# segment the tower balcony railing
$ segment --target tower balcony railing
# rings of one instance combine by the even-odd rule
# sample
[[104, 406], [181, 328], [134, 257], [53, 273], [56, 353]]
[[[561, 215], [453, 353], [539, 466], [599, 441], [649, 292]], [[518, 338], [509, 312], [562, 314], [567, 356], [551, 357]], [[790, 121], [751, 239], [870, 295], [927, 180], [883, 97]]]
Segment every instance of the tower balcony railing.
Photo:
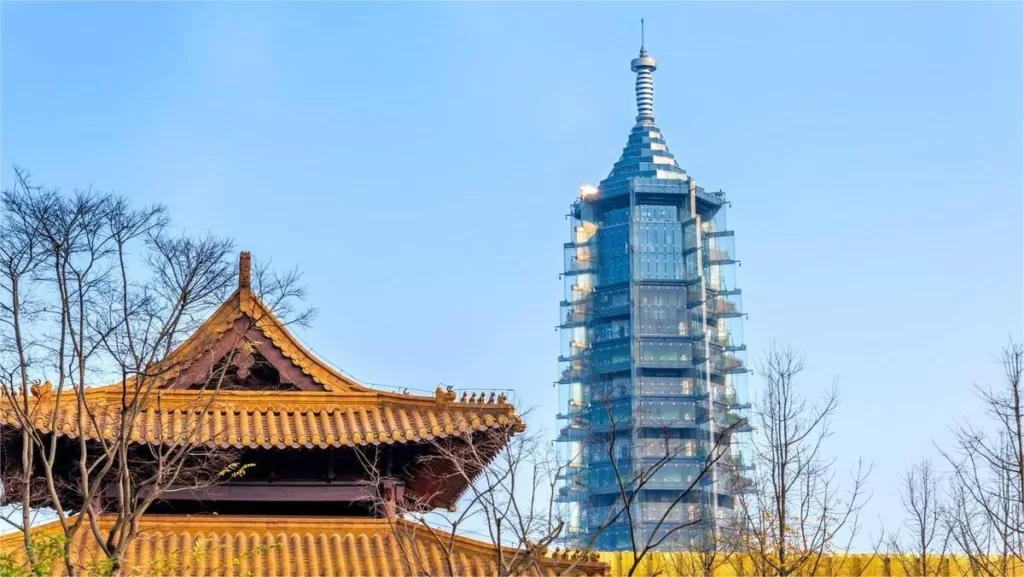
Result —
[[634, 420], [631, 415], [613, 415], [613, 420], [609, 421], [607, 417], [607, 413], [605, 408], [592, 406], [589, 413], [589, 420], [585, 427], [589, 435], [589, 440], [593, 440], [595, 435], [601, 438], [613, 433], [617, 438], [628, 434], [628, 433], [633, 426]]
[[593, 245], [595, 239], [594, 234], [597, 230], [596, 225], [592, 223], [581, 224], [577, 219], [572, 226], [570, 236], [572, 240], [563, 244], [564, 249], [568, 250], [591, 246]]
[[561, 317], [562, 321], [561, 328], [573, 328], [589, 322], [593, 314], [593, 310], [592, 303], [588, 300], [573, 302], [563, 302], [561, 305]]
[[555, 440], [560, 443], [573, 442], [582, 442], [591, 438], [592, 433], [591, 429], [588, 425], [576, 423], [570, 421], [570, 425], [562, 426]]
[[734, 392], [722, 398], [716, 398], [714, 403], [732, 412], [739, 413], [749, 410], [751, 408], [751, 404], [747, 402], [740, 402]]
[[598, 307], [595, 308], [595, 317], [605, 318], [622, 317], [630, 312], [630, 306], [627, 304], [621, 304], [623, 305]]
[[[596, 481], [590, 480], [587, 485], [587, 492], [592, 495], [603, 495], [616, 494], [620, 492], [620, 484], [618, 480], [613, 477], [606, 480]], [[621, 474], [623, 477], [623, 484], [625, 484], [626, 477], [629, 473], [627, 469], [622, 469]], [[627, 491], [633, 490], [630, 487]]]
[[738, 433], [747, 433], [753, 430], [747, 418], [743, 415], [736, 411], [730, 410], [724, 410], [720, 408], [716, 408], [715, 413], [714, 424], [716, 432], [720, 432], [731, 427], [733, 432]]
[[[628, 194], [632, 192], [640, 194], [650, 194], [688, 196], [690, 192], [688, 180], [670, 181], [659, 180], [651, 178], [634, 177], [627, 180], [607, 184], [601, 187], [599, 198], [605, 199]], [[706, 192], [702, 187], [696, 187], [695, 194], [703, 206], [712, 209], [720, 207], [725, 203], [724, 193], [718, 192]]]
[[687, 429], [695, 427], [698, 424], [696, 414], [648, 414], [642, 413], [636, 417], [637, 424], [642, 427], [661, 429]]
[[605, 374], [621, 372], [629, 369], [630, 365], [629, 358], [624, 359], [613, 359], [594, 363], [593, 372], [599, 374]]
[[701, 304], [704, 301], [705, 295], [699, 283], [686, 286], [687, 307], [691, 308]]
[[664, 521], [665, 523], [676, 524], [687, 522], [695, 522], [699, 520], [699, 510], [694, 504], [681, 502], [661, 504], [649, 503], [639, 506], [640, 519], [644, 522], [656, 523]]
[[558, 361], [562, 363], [570, 363], [572, 364], [588, 362], [590, 358], [590, 349], [583, 347], [578, 348], [573, 346], [569, 355], [563, 354], [558, 357]]
[[639, 193], [673, 194], [684, 195], [689, 195], [689, 181], [667, 182], [644, 178], [635, 178], [630, 183], [634, 192]]
[[735, 258], [735, 237], [733, 231], [712, 231], [704, 234], [705, 258], [710, 264], [721, 263], [732, 263], [737, 262]]
[[708, 329], [709, 333], [708, 338], [713, 345], [720, 347], [726, 351], [734, 352], [745, 351], [746, 347], [742, 338], [742, 331], [737, 330], [741, 325], [742, 319], [739, 317], [730, 317], [725, 319], [725, 323], [718, 323]]
[[727, 407], [730, 407], [736, 404], [737, 400], [737, 395], [735, 391], [730, 391], [723, 394], [717, 394], [714, 400], [717, 404], [723, 405]]
[[725, 203], [724, 193], [720, 191], [706, 192], [704, 188], [697, 186], [699, 187], [695, 187], [695, 195], [697, 198], [714, 207], [722, 207]]
[[562, 409], [556, 414], [556, 418], [560, 420], [568, 420], [582, 416], [584, 416], [587, 410], [587, 407], [585, 403], [576, 399], [571, 399], [564, 403], [560, 403]]
[[586, 363], [581, 362], [577, 363], [567, 363], [560, 373], [560, 377], [555, 383], [563, 385], [582, 382], [590, 378], [592, 374], [591, 367]]
[[627, 180], [606, 184], [601, 187], [600, 198], [611, 198], [628, 194], [632, 192], [643, 194], [647, 193], [686, 196], [689, 192], [687, 181], [669, 182], [659, 181], [654, 179], [633, 177]]
[[[631, 447], [636, 450], [623, 452], [615, 451], [614, 456], [608, 453], [610, 437], [601, 439], [590, 438], [591, 442], [584, 451], [586, 463], [595, 466], [608, 466], [613, 458], [617, 462], [630, 457], [630, 453], [638, 461], [643, 462], [645, 467], [659, 461], [668, 460], [681, 462], [692, 461], [704, 461], [707, 457], [707, 441], [690, 439], [686, 440], [671, 439], [672, 443], [667, 447], [664, 440], [644, 439]], [[616, 445], [621, 441], [626, 439], [618, 439]]]
[[678, 474], [666, 471], [665, 474], [659, 474], [663, 471], [660, 471], [644, 482], [643, 488], [646, 490], [657, 490], [674, 491], [678, 494], [679, 491], [693, 485], [693, 491], [697, 491], [700, 486], [711, 481], [711, 476], [706, 473], [702, 474], [704, 468], [703, 463], [692, 462], [691, 472], [683, 474]]
[[723, 353], [721, 356], [721, 368], [727, 372], [741, 372], [746, 370], [744, 360], [735, 355], [727, 353]]
[[565, 481], [564, 486], [569, 488], [570, 492], [574, 490], [586, 490], [587, 473], [586, 468], [575, 468], [563, 467], [560, 471], [560, 476], [561, 480]]
[[627, 515], [624, 508], [620, 503], [615, 505], [596, 507], [592, 507], [585, 510], [584, 515], [583, 524], [592, 531], [602, 527], [608, 527], [612, 525], [627, 522]]
[[689, 340], [666, 338], [645, 338], [640, 340], [638, 361], [641, 365], [651, 367], [688, 367], [692, 365], [693, 345]]
[[727, 453], [720, 458], [719, 462], [725, 469], [737, 472], [745, 472], [753, 470], [754, 466], [747, 460], [743, 454], [733, 454]]
[[694, 341], [693, 346], [693, 357], [695, 362], [702, 362], [707, 359], [710, 353], [712, 370], [720, 374], [732, 374], [746, 371], [745, 361], [742, 354], [746, 350], [746, 346], [730, 344], [727, 339], [725, 347], [720, 340], [712, 339], [709, 335], [708, 348], [703, 341]]
[[580, 358], [586, 351], [589, 347], [589, 343], [586, 342], [586, 340], [570, 340], [567, 345], [570, 352], [570, 356], [574, 358]]
[[566, 256], [566, 260], [563, 275], [568, 276], [590, 273], [596, 272], [597, 266], [596, 260], [590, 257], [571, 256]]
[[702, 387], [694, 387], [672, 390], [668, 390], [662, 387], [642, 387], [637, 396], [644, 400], [651, 399], [655, 399], [659, 397], [675, 400], [689, 400], [693, 401], [703, 399], [706, 395], [706, 389]]
[[744, 359], [734, 352], [723, 352], [716, 354], [713, 350], [710, 361], [712, 371], [719, 374], [734, 374], [747, 372], [747, 370]]
[[717, 294], [708, 300], [708, 314], [717, 318], [742, 316], [742, 307], [741, 294], [738, 290], [727, 294]]
[[697, 340], [692, 343], [692, 356], [694, 362], [702, 362], [708, 358], [709, 354], [714, 355], [716, 350], [717, 349], [713, 346], [709, 349], [706, 342], [703, 340]]
[[570, 302], [578, 302], [590, 298], [593, 292], [593, 287], [588, 284], [581, 284], [575, 283], [566, 285], [566, 298], [563, 300]]
[[688, 368], [692, 366], [692, 360], [690, 355], [686, 354], [678, 355], [643, 355], [638, 360], [638, 365], [642, 367], [657, 368]]
[[732, 263], [736, 262], [732, 255], [728, 250], [714, 249], [709, 249], [706, 254], [707, 260], [711, 263]]
[[585, 498], [587, 494], [587, 490], [585, 486], [581, 484], [569, 484], [559, 487], [556, 497], [556, 501], [562, 503], [568, 503], [580, 501]]
[[616, 183], [602, 186], [601, 187], [599, 198], [610, 198], [622, 195], [629, 194], [631, 183], [628, 181]]
[[734, 343], [730, 340], [726, 340], [725, 342], [720, 344], [725, 351], [732, 352], [741, 352], [746, 351], [746, 345], [742, 343]]
[[739, 341], [736, 335], [733, 335], [727, 330], [720, 329], [716, 326], [708, 329], [707, 337], [711, 345], [725, 351], [733, 352], [746, 350], [745, 344]]
[[644, 439], [639, 442], [638, 450], [641, 457], [647, 459], [657, 459], [674, 458], [683, 459], [697, 459], [702, 460], [706, 458], [707, 454], [705, 442], [691, 439]]
[[617, 380], [592, 383], [589, 388], [588, 398], [592, 405], [604, 405], [608, 402], [622, 400], [634, 396], [634, 390], [631, 382], [627, 379], [617, 379]]

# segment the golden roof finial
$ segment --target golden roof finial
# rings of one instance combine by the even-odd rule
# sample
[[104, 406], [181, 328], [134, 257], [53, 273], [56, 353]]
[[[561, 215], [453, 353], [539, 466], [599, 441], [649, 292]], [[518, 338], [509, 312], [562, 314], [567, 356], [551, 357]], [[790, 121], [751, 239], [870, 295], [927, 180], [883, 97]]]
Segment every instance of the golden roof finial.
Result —
[[443, 385], [439, 384], [435, 392], [435, 399], [438, 404], [443, 406], [455, 401], [456, 397], [456, 393], [451, 386], [443, 387]]
[[251, 253], [247, 251], [242, 251], [239, 256], [239, 272], [238, 281], [240, 289], [251, 289]]
[[38, 397], [42, 397], [48, 395], [52, 390], [53, 386], [50, 380], [47, 379], [46, 381], [41, 383], [37, 380], [30, 388], [31, 395]]

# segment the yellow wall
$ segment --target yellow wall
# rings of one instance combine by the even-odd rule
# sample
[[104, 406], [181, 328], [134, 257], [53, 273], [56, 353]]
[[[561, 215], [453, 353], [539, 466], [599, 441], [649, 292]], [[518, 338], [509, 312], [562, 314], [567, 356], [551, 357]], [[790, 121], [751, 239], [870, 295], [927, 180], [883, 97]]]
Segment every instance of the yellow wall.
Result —
[[[796, 573], [801, 576], [828, 577], [916, 577], [915, 562], [911, 557], [891, 557], [887, 562], [883, 555], [859, 554], [824, 556], [815, 572], [809, 565], [805, 571]], [[637, 577], [686, 577], [702, 575], [702, 563], [698, 554], [688, 553], [659, 553], [646, 556], [633, 574]], [[929, 559], [928, 575], [936, 575], [936, 569], [941, 577], [962, 577], [985, 574], [981, 572], [973, 573], [966, 557], [936, 556]], [[750, 557], [733, 556], [728, 559], [718, 559], [714, 575], [718, 577], [744, 577], [758, 574]], [[599, 557], [611, 566], [611, 576], [626, 575], [633, 564], [631, 553], [602, 552]], [[1019, 564], [1010, 567], [1009, 575], [1018, 575], [1024, 577], [1024, 565]]]

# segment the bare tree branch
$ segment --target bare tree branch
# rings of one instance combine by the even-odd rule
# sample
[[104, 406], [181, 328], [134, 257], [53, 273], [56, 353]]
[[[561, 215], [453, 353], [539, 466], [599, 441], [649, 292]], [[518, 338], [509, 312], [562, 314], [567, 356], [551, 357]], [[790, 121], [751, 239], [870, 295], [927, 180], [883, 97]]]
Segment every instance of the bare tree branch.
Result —
[[783, 576], [796, 574], [816, 575], [824, 557], [842, 551], [841, 532], [845, 530], [849, 537], [845, 545], [846, 549], [858, 529], [857, 516], [865, 501], [864, 488], [869, 469], [861, 463], [853, 473], [845, 491], [837, 476], [834, 460], [822, 455], [823, 444], [830, 434], [830, 422], [838, 406], [838, 391], [833, 385], [816, 404], [800, 396], [795, 380], [805, 366], [793, 349], [773, 345], [765, 354], [757, 369], [763, 381], [761, 396], [754, 409], [754, 422], [759, 434], [754, 443], [755, 468], [747, 491], [741, 492], [738, 509], [744, 524], [744, 546], [758, 574]]
[[945, 519], [951, 538], [957, 549], [967, 555], [973, 569], [987, 575], [1009, 575], [1024, 568], [1024, 415], [1022, 373], [1024, 369], [1024, 345], [1011, 341], [1003, 350], [999, 360], [1003, 370], [1003, 381], [998, 388], [974, 387], [985, 408], [990, 421], [983, 423], [963, 423], [954, 427], [955, 448], [942, 454], [953, 470], [950, 491], [950, 504]]
[[[20, 519], [6, 519], [21, 529], [32, 564], [31, 516], [41, 507], [50, 507], [64, 534], [62, 560], [65, 574], [76, 575], [82, 571], [71, 549], [76, 534], [87, 531], [110, 562], [110, 574], [120, 574], [124, 555], [137, 533], [139, 517], [170, 492], [200, 488], [223, 482], [221, 472], [237, 456], [233, 451], [214, 450], [196, 438], [218, 436], [206, 417], [223, 386], [235, 377], [228, 374], [234, 358], [252, 345], [242, 338], [249, 327], [240, 327], [222, 360], [205, 375], [197, 375], [191, 405], [173, 407], [180, 419], [143, 430], [142, 415], [149, 410], [162, 411], [161, 386], [183, 367], [164, 360], [228, 294], [235, 276], [231, 241], [214, 237], [172, 236], [163, 206], [133, 207], [125, 198], [88, 189], [67, 194], [32, 184], [27, 172], [16, 169], [15, 187], [3, 191], [0, 236], [0, 321], [5, 327], [0, 352], [0, 397], [18, 425], [4, 430], [2, 447], [17, 451], [17, 459], [2, 455], [3, 503], [17, 502]], [[259, 297], [290, 311], [292, 300], [303, 295], [296, 272], [279, 277], [268, 272]], [[192, 355], [210, 354], [212, 343], [197, 343]], [[89, 385], [114, 382], [99, 394]], [[112, 524], [99, 524], [100, 514], [114, 517]], [[74, 429], [75, 435], [56, 434], [62, 426]]]

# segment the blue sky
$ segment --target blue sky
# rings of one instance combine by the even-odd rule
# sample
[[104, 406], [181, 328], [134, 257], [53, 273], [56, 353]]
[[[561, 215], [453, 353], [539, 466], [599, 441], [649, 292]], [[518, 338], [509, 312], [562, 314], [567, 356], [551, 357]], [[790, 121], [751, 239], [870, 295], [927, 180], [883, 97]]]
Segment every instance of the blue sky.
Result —
[[993, 358], [1009, 336], [1022, 337], [1024, 188], [1022, 9], [1020, 3], [530, 4], [23, 4], [3, 2], [0, 65], [0, 160], [6, 185], [13, 162], [31, 169], [44, 183], [70, 188], [91, 183], [145, 202], [162, 201], [186, 231], [228, 234], [258, 259], [302, 270], [319, 318], [300, 336], [323, 356], [363, 381], [431, 390], [439, 381], [465, 388], [513, 388], [535, 427], [553, 431], [561, 245], [569, 231], [564, 215], [580, 184], [600, 181], [620, 154], [635, 114], [631, 60], [639, 45], [638, 18], [646, 17], [648, 48], [660, 63], [655, 77], [657, 121], [679, 163], [705, 187], [729, 192], [747, 312], [746, 339], [753, 354], [774, 340], [798, 346], [807, 357], [806, 390], [811, 395], [837, 378], [844, 398], [831, 446], [845, 467], [861, 456], [875, 463], [866, 525], [899, 523], [893, 485], [910, 461], [934, 453], [955, 417], [979, 415], [969, 387], [999, 377]]

